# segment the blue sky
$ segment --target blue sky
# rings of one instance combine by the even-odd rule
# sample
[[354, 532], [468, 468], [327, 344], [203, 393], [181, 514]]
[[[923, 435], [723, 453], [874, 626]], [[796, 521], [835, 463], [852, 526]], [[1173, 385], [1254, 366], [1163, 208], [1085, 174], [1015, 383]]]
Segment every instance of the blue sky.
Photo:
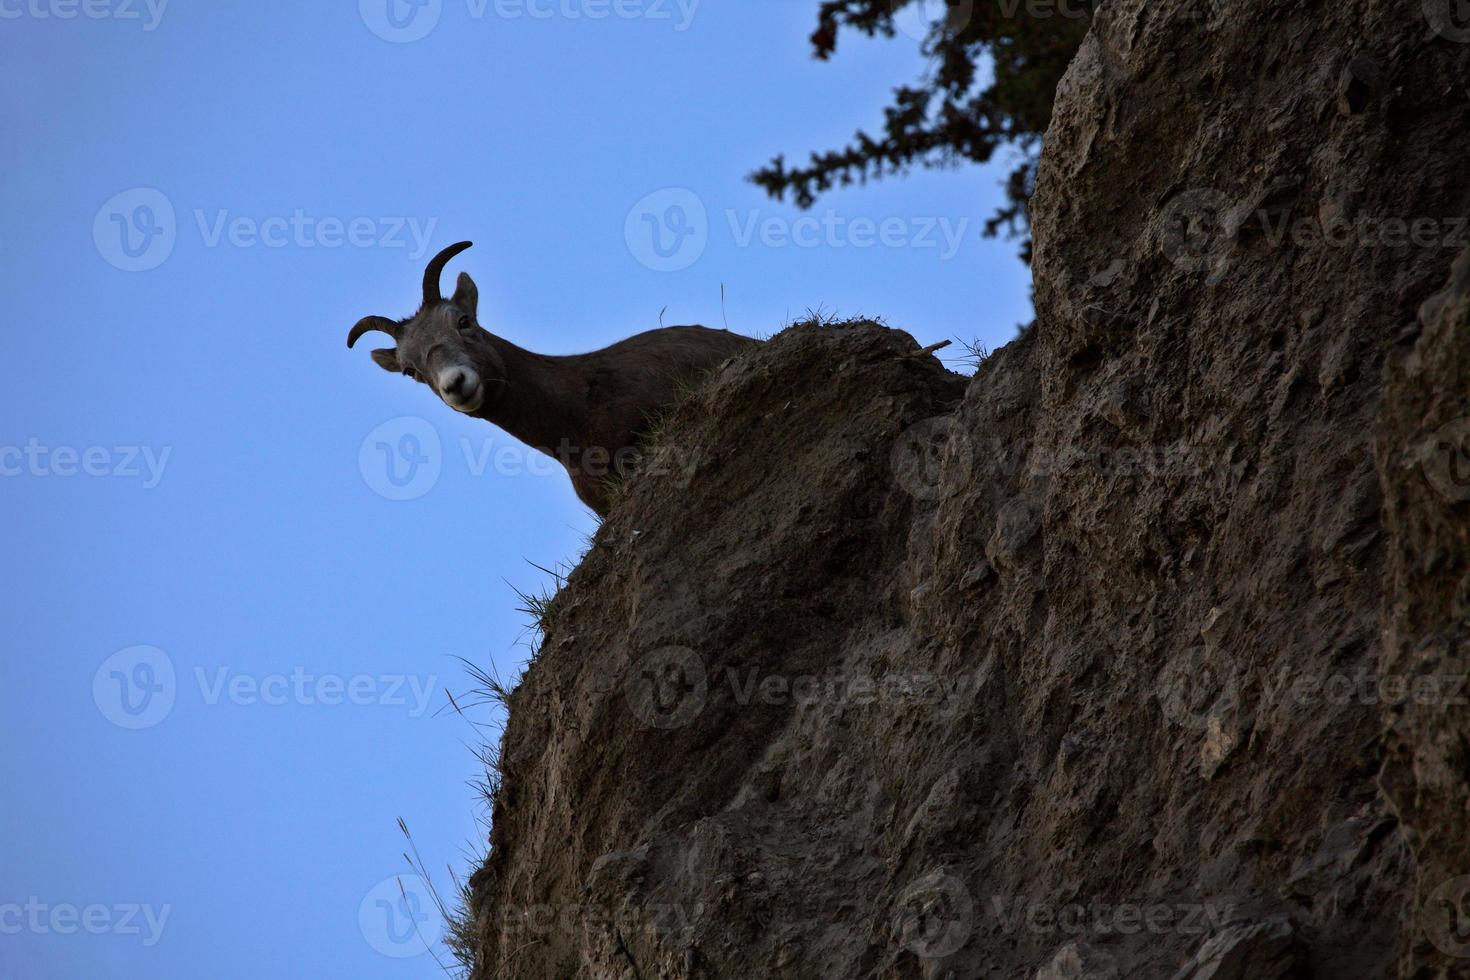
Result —
[[920, 67], [916, 40], [846, 41], [829, 65], [808, 56], [816, 0], [443, 0], [316, 3], [110, 0], [0, 0], [0, 48], [8, 81], [0, 108], [0, 272], [7, 300], [0, 463], [6, 561], [0, 567], [6, 629], [0, 669], [0, 786], [0, 977], [424, 977], [439, 971], [405, 930], [401, 816], [442, 888], [481, 845], [474, 727], [446, 708], [445, 691], [469, 688], [461, 657], [511, 676], [527, 654], [513, 590], [545, 583], [536, 568], [574, 559], [595, 523], [560, 473], [533, 466], [500, 431], [452, 414], [424, 388], [383, 372], [343, 339], [360, 315], [411, 313], [427, 253], [465, 237], [477, 245], [452, 265], [477, 277], [483, 325], [526, 347], [556, 354], [596, 348], [664, 320], [767, 334], [810, 307], [883, 316], [927, 344], [951, 337], [1001, 345], [1029, 315], [1026, 276], [1011, 242], [981, 239], [1006, 167], [926, 173], [832, 193], [806, 214], [769, 201], [743, 177], [778, 151], [796, 160], [878, 123], [890, 89]]

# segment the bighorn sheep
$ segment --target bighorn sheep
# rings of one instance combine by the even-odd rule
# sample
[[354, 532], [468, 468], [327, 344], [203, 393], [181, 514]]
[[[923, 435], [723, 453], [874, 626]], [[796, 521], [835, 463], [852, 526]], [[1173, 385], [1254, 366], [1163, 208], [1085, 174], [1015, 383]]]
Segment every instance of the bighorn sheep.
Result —
[[602, 517], [609, 509], [609, 482], [638, 451], [640, 439], [660, 412], [675, 401], [680, 386], [757, 343], [754, 339], [700, 326], [675, 326], [650, 330], [585, 355], [551, 356], [529, 352], [479, 327], [477, 317], [478, 288], [468, 274], [460, 272], [454, 293], [447, 301], [440, 293], [440, 278], [446, 263], [473, 243], [461, 242], [444, 249], [430, 261], [424, 274], [422, 304], [414, 316], [400, 321], [373, 315], [361, 319], [348, 334], [348, 348], [367, 332], [380, 331], [392, 336], [398, 346], [370, 352], [377, 365], [427, 384], [451, 409], [491, 422], [534, 449], [556, 458], [567, 470], [578, 498]]

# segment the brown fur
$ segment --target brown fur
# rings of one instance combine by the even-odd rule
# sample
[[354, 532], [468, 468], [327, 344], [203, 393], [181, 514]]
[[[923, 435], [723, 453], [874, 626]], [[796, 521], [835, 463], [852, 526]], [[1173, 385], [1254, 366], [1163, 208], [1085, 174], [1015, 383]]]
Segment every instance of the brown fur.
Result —
[[472, 366], [483, 384], [483, 402], [469, 414], [495, 424], [530, 447], [555, 458], [567, 469], [577, 496], [600, 516], [608, 514], [610, 481], [626, 475], [643, 435], [660, 413], [676, 401], [681, 384], [692, 383], [715, 366], [759, 343], [754, 339], [701, 326], [675, 326], [646, 331], [591, 353], [560, 356], [544, 355], [525, 350], [481, 328], [476, 318], [478, 291], [468, 275], [461, 273], [454, 296], [447, 300], [437, 297], [437, 268], [465, 244], [444, 250], [431, 264], [426, 278], [424, 306], [411, 318], [396, 322], [378, 317], [364, 318], [349, 338], [349, 346], [366, 330], [380, 330], [394, 335], [398, 347], [373, 351], [373, 359], [386, 370], [410, 374], [439, 392], [435, 380], [446, 366]]

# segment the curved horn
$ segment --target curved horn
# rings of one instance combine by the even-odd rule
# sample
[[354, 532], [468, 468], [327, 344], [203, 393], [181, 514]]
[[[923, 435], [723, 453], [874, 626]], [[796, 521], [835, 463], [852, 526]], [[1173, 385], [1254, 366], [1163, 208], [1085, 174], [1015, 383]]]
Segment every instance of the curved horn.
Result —
[[348, 335], [347, 345], [350, 349], [366, 332], [381, 331], [393, 337], [395, 341], [398, 339], [399, 325], [396, 321], [380, 316], [367, 316], [356, 323]]
[[445, 248], [431, 260], [426, 269], [423, 282], [423, 302], [425, 306], [442, 299], [440, 288], [440, 280], [444, 267], [453, 257], [472, 246], [472, 242], [464, 241]]

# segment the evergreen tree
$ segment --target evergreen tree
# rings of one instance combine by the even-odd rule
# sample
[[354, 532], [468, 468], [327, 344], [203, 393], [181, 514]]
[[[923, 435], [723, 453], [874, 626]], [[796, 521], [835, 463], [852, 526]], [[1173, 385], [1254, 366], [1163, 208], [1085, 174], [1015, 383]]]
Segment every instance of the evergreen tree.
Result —
[[[1007, 203], [985, 224], [987, 236], [1002, 230], [1025, 236], [1021, 258], [1029, 263], [1030, 251], [1026, 206], [1032, 190], [1041, 138], [1050, 118], [1056, 86], [1089, 26], [1094, 0], [822, 0], [811, 41], [816, 58], [826, 60], [835, 53], [841, 29], [854, 29], [870, 36], [895, 37], [897, 17], [911, 21], [933, 13], [922, 46], [932, 66], [916, 84], [896, 88], [879, 137], [860, 130], [843, 149], [811, 154], [809, 165], [788, 168], [781, 154], [748, 178], [780, 201], [789, 191], [797, 207], [810, 208], [819, 194], [833, 187], [906, 172], [913, 166], [938, 167], [987, 162], [1000, 146], [1015, 146], [1026, 155], [1007, 180]], [[985, 66], [993, 70], [982, 82]]]

